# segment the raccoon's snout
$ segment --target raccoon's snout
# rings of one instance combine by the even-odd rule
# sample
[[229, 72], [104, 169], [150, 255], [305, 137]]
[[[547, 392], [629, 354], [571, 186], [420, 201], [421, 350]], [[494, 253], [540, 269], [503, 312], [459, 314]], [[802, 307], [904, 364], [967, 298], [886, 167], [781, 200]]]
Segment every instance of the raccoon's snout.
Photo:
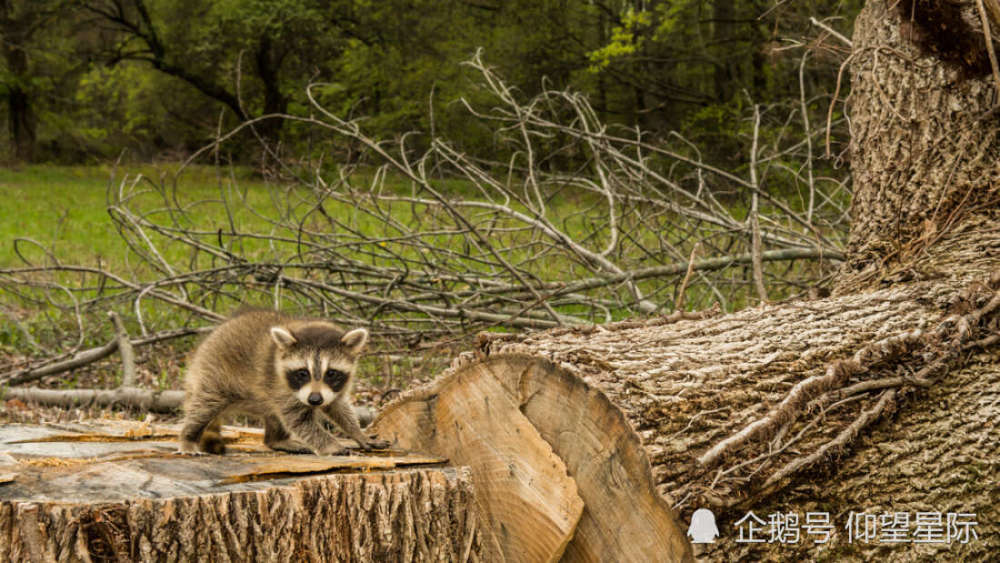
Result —
[[335, 395], [328, 387], [315, 383], [302, 386], [295, 394], [296, 398], [303, 404], [314, 408], [329, 404], [336, 399]]

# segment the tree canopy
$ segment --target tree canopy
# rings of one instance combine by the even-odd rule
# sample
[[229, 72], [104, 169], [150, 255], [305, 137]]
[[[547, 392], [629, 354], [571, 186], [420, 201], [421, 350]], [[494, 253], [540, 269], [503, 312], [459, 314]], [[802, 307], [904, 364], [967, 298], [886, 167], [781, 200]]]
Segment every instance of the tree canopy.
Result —
[[[571, 88], [587, 95], [602, 120], [665, 135], [673, 130], [714, 147], [718, 160], [740, 154], [734, 137], [750, 104], [797, 104], [801, 85], [790, 79], [808, 52], [801, 77], [810, 96], [831, 92], [847, 48], [826, 30], [848, 30], [861, 2], [821, 0], [795, 3], [598, 0], [593, 2], [460, 0], [209, 0], [1, 0], [0, 5], [0, 97], [6, 129], [0, 148], [6, 160], [75, 162], [117, 156], [125, 149], [135, 159], [161, 158], [188, 153], [239, 122], [270, 114], [309, 115], [306, 86], [314, 83], [324, 106], [347, 118], [365, 116], [371, 133], [384, 139], [410, 131], [432, 131], [462, 140], [471, 151], [493, 147], [488, 132], [470, 125], [454, 102], [482, 95], [461, 64], [482, 48], [484, 60], [524, 94], [534, 95], [548, 88]], [[293, 146], [306, 146], [308, 134], [279, 120], [262, 120], [256, 134]], [[252, 158], [251, 142], [235, 158]], [[816, 14], [825, 18], [821, 28], [809, 21]]]

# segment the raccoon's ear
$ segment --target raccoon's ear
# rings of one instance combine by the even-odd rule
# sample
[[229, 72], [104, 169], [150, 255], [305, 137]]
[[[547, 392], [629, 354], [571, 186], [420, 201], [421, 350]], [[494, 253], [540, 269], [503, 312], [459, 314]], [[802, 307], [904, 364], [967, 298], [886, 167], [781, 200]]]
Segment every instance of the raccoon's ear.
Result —
[[347, 347], [352, 354], [357, 354], [362, 351], [367, 342], [369, 334], [365, 328], [358, 328], [348, 332], [341, 338], [341, 342]]
[[297, 341], [290, 331], [283, 327], [275, 326], [270, 329], [270, 333], [272, 340], [276, 343], [279, 348], [286, 349], [294, 345]]

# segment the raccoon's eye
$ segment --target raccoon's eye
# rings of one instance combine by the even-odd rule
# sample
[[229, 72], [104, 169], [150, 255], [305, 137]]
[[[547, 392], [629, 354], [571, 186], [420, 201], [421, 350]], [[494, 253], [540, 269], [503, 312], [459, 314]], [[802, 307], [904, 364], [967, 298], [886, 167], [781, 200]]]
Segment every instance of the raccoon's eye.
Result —
[[326, 371], [324, 379], [326, 383], [335, 390], [339, 390], [347, 380], [348, 376], [345, 372], [334, 369], [330, 369]]
[[297, 369], [288, 372], [286, 376], [290, 386], [297, 389], [305, 384], [309, 381], [310, 377], [309, 371], [305, 369]]

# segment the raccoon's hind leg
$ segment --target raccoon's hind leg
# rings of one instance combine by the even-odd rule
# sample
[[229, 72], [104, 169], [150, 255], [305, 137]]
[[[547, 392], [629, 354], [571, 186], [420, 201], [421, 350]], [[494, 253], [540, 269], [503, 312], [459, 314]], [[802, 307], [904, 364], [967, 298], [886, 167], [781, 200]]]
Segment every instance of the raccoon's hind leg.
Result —
[[198, 449], [202, 452], [213, 454], [221, 455], [225, 453], [226, 447], [221, 435], [221, 428], [222, 416], [220, 415], [213, 420], [203, 431], [199, 444]]
[[283, 451], [291, 453], [301, 453], [306, 454], [314, 452], [308, 446], [298, 441], [293, 439], [278, 417], [274, 415], [269, 415], [264, 420], [265, 429], [264, 440], [265, 445], [274, 450]]
[[[179, 451], [183, 453], [217, 453], [202, 448], [203, 444], [211, 447], [216, 445], [213, 436], [218, 436], [218, 426], [217, 419], [228, 405], [225, 401], [208, 400], [198, 397], [191, 397], [184, 405], [185, 416], [184, 423], [180, 436]], [[208, 430], [207, 442], [202, 440]], [[218, 442], [221, 446], [221, 438]]]

